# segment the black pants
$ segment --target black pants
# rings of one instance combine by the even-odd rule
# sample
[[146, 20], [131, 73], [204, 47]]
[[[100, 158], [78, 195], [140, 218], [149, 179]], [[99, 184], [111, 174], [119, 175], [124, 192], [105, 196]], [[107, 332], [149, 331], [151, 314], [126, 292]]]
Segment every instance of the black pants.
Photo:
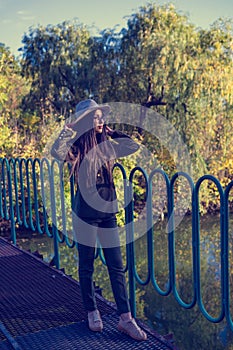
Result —
[[93, 278], [95, 249], [96, 243], [98, 240], [102, 247], [108, 270], [113, 293], [117, 307], [119, 315], [130, 311], [125, 277], [123, 267], [121, 251], [119, 241], [118, 230], [116, 222], [116, 217], [113, 216], [107, 219], [97, 220], [85, 222], [83, 220], [79, 220], [75, 229], [77, 236], [79, 259], [79, 279], [84, 306], [87, 311], [94, 311], [97, 307], [94, 291]]

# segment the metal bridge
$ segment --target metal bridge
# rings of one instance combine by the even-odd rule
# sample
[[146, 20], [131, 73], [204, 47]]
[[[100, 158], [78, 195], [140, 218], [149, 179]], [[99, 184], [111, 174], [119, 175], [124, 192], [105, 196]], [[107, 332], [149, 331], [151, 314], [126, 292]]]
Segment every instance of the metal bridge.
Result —
[[[137, 283], [144, 286], [151, 282], [157, 294], [164, 296], [173, 295], [182, 308], [191, 309], [197, 304], [202, 314], [211, 322], [218, 323], [225, 319], [229, 327], [233, 332], [232, 309], [232, 287], [230, 281], [230, 272], [232, 268], [229, 233], [229, 200], [230, 192], [233, 186], [233, 182], [230, 182], [224, 191], [219, 181], [212, 175], [203, 175], [195, 184], [188, 174], [180, 172], [169, 179], [166, 173], [160, 169], [155, 169], [148, 175], [144, 169], [137, 167], [131, 170], [128, 179], [125, 170], [121, 164], [116, 164], [122, 175], [124, 186], [125, 214], [125, 220], [127, 228], [126, 233], [129, 242], [126, 246], [126, 272], [128, 273], [130, 301], [133, 315], [137, 315], [135, 291]], [[66, 203], [64, 189], [64, 167], [56, 161], [51, 162], [47, 159], [10, 159], [2, 158], [0, 162], [1, 185], [0, 198], [0, 216], [11, 222], [11, 240], [16, 245], [16, 224], [40, 233], [45, 233], [54, 240], [54, 261], [57, 268], [59, 268], [59, 243], [65, 242], [71, 249], [78, 244], [67, 233]], [[220, 211], [220, 296], [219, 304], [220, 310], [218, 315], [212, 316], [205, 307], [203, 300], [201, 285], [200, 235], [199, 193], [202, 185], [205, 180], [215, 185], [219, 193]], [[180, 294], [177, 283], [175, 249], [174, 197], [176, 182], [182, 178], [186, 183], [191, 195], [192, 229], [192, 300], [186, 302]], [[155, 277], [155, 270], [153, 244], [152, 183], [155, 174], [160, 174], [164, 179], [167, 195], [167, 214], [169, 218], [169, 228], [167, 236], [168, 253], [169, 279], [165, 289], [161, 289]], [[136, 270], [134, 235], [134, 204], [132, 199], [133, 187], [133, 180], [136, 172], [140, 172], [145, 181], [146, 201], [147, 245], [147, 275], [143, 280]], [[71, 178], [70, 183], [70, 197], [72, 202], [74, 194], [74, 184]], [[58, 230], [57, 219], [60, 215], [62, 230]], [[56, 191], [57, 182], [57, 172], [59, 176], [59, 196]], [[47, 211], [51, 212], [52, 224], [49, 223]], [[46, 195], [46, 187], [49, 194], [49, 199]], [[101, 251], [99, 251], [100, 258], [102, 259]], [[59, 214], [57, 209], [59, 201]]]

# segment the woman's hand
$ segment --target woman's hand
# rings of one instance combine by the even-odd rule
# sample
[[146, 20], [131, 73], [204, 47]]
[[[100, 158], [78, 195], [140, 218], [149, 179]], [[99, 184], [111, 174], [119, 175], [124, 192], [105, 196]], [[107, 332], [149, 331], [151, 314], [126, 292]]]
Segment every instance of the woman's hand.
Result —
[[113, 133], [114, 131], [115, 130], [111, 129], [107, 124], [105, 128], [107, 133], [110, 137]]
[[63, 140], [63, 138], [67, 142], [71, 139], [76, 135], [76, 133], [70, 126], [66, 125], [65, 125], [59, 135], [58, 139]]
[[65, 124], [64, 129], [65, 130], [74, 131], [74, 129], [69, 125], [71, 124]]

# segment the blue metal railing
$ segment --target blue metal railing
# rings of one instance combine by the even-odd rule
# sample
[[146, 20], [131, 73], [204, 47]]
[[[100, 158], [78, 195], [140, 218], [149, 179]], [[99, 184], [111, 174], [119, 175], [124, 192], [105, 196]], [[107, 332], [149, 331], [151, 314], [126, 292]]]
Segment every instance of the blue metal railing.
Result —
[[[128, 274], [130, 301], [133, 315], [136, 316], [136, 283], [144, 286], [151, 283], [157, 293], [162, 296], [167, 296], [172, 293], [177, 301], [183, 308], [190, 309], [197, 305], [205, 318], [214, 323], [220, 322], [225, 318], [231, 330], [233, 331], [233, 323], [231, 313], [230, 288], [229, 235], [229, 196], [233, 185], [233, 181], [229, 183], [225, 190], [214, 176], [204, 174], [195, 184], [189, 175], [183, 172], [176, 173], [170, 180], [164, 171], [160, 169], [155, 169], [148, 175], [144, 169], [137, 167], [131, 170], [128, 179], [124, 167], [117, 162], [114, 166], [120, 170], [122, 176], [124, 188], [125, 215], [126, 231], [126, 265], [125, 270]], [[9, 220], [11, 224], [11, 240], [16, 245], [16, 224], [53, 238], [54, 246], [54, 262], [57, 268], [60, 267], [59, 244], [65, 242], [68, 247], [74, 248], [77, 244], [68, 233], [65, 194], [65, 183], [69, 183], [68, 189], [70, 193], [70, 202], [74, 200], [75, 187], [73, 178], [66, 177], [64, 166], [54, 159], [51, 163], [48, 159], [12, 159], [0, 158], [0, 165], [0, 216], [4, 219]], [[214, 317], [207, 311], [203, 302], [201, 279], [200, 239], [200, 227], [199, 200], [200, 188], [204, 181], [212, 182], [217, 188], [220, 199], [220, 260], [221, 270], [220, 293], [220, 310], [218, 315]], [[192, 276], [193, 282], [192, 299], [188, 303], [182, 299], [177, 288], [175, 247], [174, 200], [175, 186], [178, 178], [186, 180], [190, 189], [192, 220]], [[166, 193], [168, 221], [168, 239], [167, 243], [168, 255], [168, 273], [169, 277], [165, 289], [161, 289], [155, 276], [153, 234], [153, 205], [152, 180], [157, 175], [162, 176], [166, 189]], [[134, 231], [134, 202], [133, 197], [134, 191], [133, 184], [136, 171], [144, 178], [145, 188], [146, 208], [147, 258], [147, 273], [143, 280], [138, 274], [136, 265]], [[100, 256], [101, 260], [105, 262], [101, 250], [98, 248], [96, 256]], [[58, 229], [57, 220], [59, 215], [62, 229]], [[60, 209], [58, 214], [58, 204]]]

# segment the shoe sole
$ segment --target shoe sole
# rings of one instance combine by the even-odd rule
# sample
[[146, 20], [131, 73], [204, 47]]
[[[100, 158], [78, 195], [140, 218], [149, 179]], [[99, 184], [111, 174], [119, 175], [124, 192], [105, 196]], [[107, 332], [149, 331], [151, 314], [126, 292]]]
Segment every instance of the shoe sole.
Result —
[[93, 331], [94, 332], [102, 332], [103, 328], [103, 325], [100, 326], [95, 328], [91, 328], [89, 324], [89, 322], [87, 322], [87, 323], [89, 330]]
[[103, 328], [93, 329], [92, 330], [89, 326], [89, 330], [90, 330], [94, 332], [102, 332]]

